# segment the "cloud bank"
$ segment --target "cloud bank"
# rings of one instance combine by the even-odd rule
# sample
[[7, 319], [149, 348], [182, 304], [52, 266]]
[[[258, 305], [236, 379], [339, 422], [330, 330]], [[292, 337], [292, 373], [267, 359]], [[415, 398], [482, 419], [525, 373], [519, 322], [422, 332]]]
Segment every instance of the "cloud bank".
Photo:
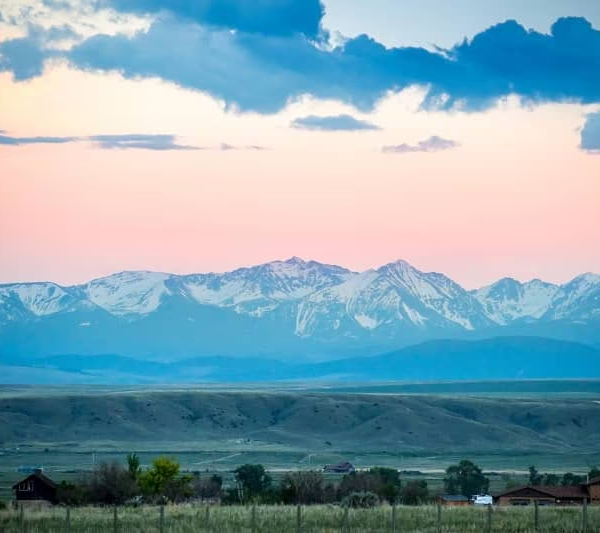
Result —
[[157, 77], [183, 87], [206, 92], [230, 108], [273, 114], [306, 93], [318, 98], [338, 100], [367, 111], [385, 94], [413, 85], [425, 86], [428, 92], [423, 107], [447, 109], [458, 107], [468, 110], [483, 110], [507, 95], [518, 94], [527, 102], [572, 101], [587, 103], [600, 102], [600, 33], [584, 18], [569, 17], [557, 19], [548, 34], [526, 29], [513, 20], [498, 24], [447, 50], [432, 51], [414, 47], [387, 48], [367, 35], [359, 35], [334, 48], [328, 46], [321, 28], [323, 6], [316, 0], [201, 0], [194, 2], [183, 0], [98, 0], [97, 5], [109, 6], [122, 13], [149, 13], [153, 18], [149, 28], [131, 35], [94, 35], [65, 50], [54, 49], [34, 34], [0, 43], [0, 70], [11, 71], [16, 79], [25, 80], [42, 74], [45, 59], [56, 57], [66, 59], [76, 68], [93, 71], [115, 71], [131, 79]]
[[410, 145], [406, 143], [403, 143], [399, 145], [391, 145], [382, 147], [382, 152], [387, 153], [404, 154], [418, 152], [436, 152], [448, 150], [460, 146], [460, 144], [456, 141], [442, 138], [434, 135], [425, 140], [419, 142], [415, 145]]
[[379, 130], [379, 127], [367, 121], [357, 119], [347, 114], [332, 116], [319, 116], [311, 115], [294, 119], [290, 125], [294, 128], [301, 129], [327, 131], [358, 131]]

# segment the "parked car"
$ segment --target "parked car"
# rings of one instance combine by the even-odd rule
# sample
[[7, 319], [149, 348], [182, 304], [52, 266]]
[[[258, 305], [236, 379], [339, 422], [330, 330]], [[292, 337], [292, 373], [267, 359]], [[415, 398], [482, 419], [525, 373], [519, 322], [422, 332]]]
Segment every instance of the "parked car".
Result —
[[493, 503], [493, 497], [490, 495], [476, 495], [471, 497], [471, 503], [475, 505], [492, 505]]

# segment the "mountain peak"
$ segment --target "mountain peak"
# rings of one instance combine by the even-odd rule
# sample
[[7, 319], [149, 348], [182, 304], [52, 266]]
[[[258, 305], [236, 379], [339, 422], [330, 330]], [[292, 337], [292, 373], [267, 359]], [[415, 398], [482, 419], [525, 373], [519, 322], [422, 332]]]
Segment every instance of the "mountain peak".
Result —
[[397, 272], [401, 273], [414, 272], [421, 272], [405, 260], [399, 259], [392, 262], [386, 264], [377, 269], [378, 272]]

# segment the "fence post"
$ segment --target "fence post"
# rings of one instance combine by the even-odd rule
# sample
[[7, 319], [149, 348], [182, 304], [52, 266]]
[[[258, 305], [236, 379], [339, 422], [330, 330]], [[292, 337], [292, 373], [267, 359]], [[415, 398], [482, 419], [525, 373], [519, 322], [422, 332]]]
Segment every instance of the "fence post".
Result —
[[19, 519], [19, 525], [20, 531], [21, 533], [25, 533], [25, 529], [24, 512], [24, 507], [23, 503], [20, 504]]
[[342, 532], [344, 533], [348, 533], [349, 529], [349, 507], [347, 503], [344, 508], [344, 515], [343, 519]]
[[301, 531], [302, 524], [301, 505], [297, 505], [296, 520], [296, 533], [300, 533]]
[[395, 501], [392, 505], [392, 518], [391, 529], [392, 533], [395, 533], [396, 531], [396, 505]]
[[486, 531], [487, 533], [491, 533], [492, 527], [492, 505], [490, 504], [488, 505], [487, 506], [487, 516]]
[[581, 529], [582, 533], [587, 533], [587, 499], [584, 499], [583, 505], [582, 508], [582, 522]]
[[114, 533], [117, 533], [118, 531], [118, 522], [117, 509], [117, 505], [114, 505], [113, 510], [113, 529]]
[[209, 527], [210, 509], [210, 505], [207, 504], [205, 510], [205, 516], [204, 525], [207, 530]]
[[252, 533], [256, 533], [256, 505], [255, 502], [252, 506], [251, 513], [251, 531]]
[[442, 529], [442, 515], [441, 504], [437, 502], [437, 533], [441, 533]]
[[66, 533], [70, 533], [71, 529], [71, 510], [69, 505], [67, 505], [66, 510]]
[[162, 505], [160, 506], [159, 525], [159, 529], [160, 533], [164, 533], [164, 505]]
[[534, 499], [534, 530], [537, 531], [539, 530], [539, 508], [538, 501]]

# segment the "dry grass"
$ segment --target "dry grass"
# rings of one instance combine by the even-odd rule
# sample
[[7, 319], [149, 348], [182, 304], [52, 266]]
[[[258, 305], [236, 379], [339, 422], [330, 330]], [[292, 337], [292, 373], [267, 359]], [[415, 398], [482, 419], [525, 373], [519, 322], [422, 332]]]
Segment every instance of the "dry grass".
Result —
[[[165, 506], [164, 515], [164, 533], [190, 533], [199, 531], [224, 532], [259, 532], [263, 533], [296, 531], [296, 506], [258, 506], [256, 510], [255, 529], [252, 528], [252, 508], [239, 506], [210, 506], [207, 519], [207, 506], [193, 505]], [[21, 529], [18, 510], [0, 511], [0, 532], [55, 533], [67, 531], [66, 522], [66, 509], [61, 507], [25, 511], [25, 528]], [[119, 508], [117, 512], [117, 530], [122, 533], [160, 533], [160, 511], [158, 507], [143, 506]], [[486, 532], [487, 508], [442, 508], [441, 532], [446, 533]], [[71, 508], [70, 533], [110, 533], [114, 531], [113, 509], [98, 507]], [[344, 509], [337, 506], [321, 506], [302, 507], [302, 532], [344, 532]], [[581, 531], [582, 519], [582, 509], [577, 507], [561, 508], [539, 508], [539, 530], [548, 533], [573, 533]], [[386, 505], [372, 509], [359, 510], [351, 509], [348, 514], [348, 532], [392, 532], [392, 508]], [[519, 508], [493, 508], [491, 532], [522, 533], [534, 532], [534, 507]], [[396, 532], [438, 532], [437, 509], [432, 506], [415, 507], [397, 507]], [[589, 507], [587, 533], [600, 533], [600, 507]]]

